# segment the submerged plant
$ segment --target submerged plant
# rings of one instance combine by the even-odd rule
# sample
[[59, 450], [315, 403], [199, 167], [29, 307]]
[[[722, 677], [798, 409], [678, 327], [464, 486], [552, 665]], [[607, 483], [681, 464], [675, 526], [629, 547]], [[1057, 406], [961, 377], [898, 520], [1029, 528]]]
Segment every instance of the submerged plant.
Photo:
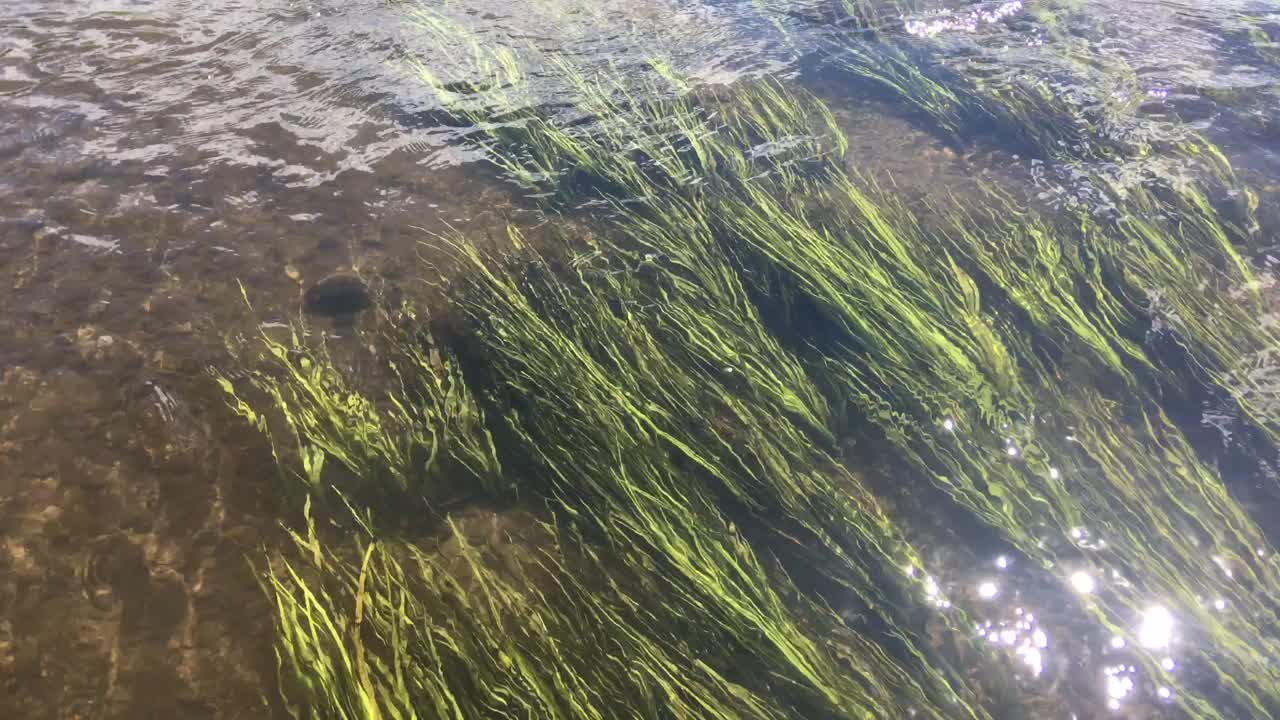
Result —
[[[646, 288], [634, 277], [601, 274], [599, 287], [585, 264], [569, 276], [538, 259], [516, 275], [485, 261], [469, 246], [453, 245], [453, 250], [472, 263], [452, 295], [478, 328], [471, 351], [489, 360], [473, 383], [494, 388], [494, 402], [504, 410], [505, 455], [531, 474], [524, 491], [546, 497], [553, 516], [569, 519], [606, 551], [601, 561], [650, 589], [641, 605], [658, 629], [688, 624], [694, 637], [706, 636], [713, 650], [677, 646], [658, 656], [665, 641], [633, 623], [624, 626], [644, 648], [627, 648], [617, 661], [698, 666], [717, 676], [739, 674], [744, 663], [761, 666], [735, 683], [768, 682], [767, 702], [790, 710], [763, 715], [853, 717], [915, 710], [924, 717], [983, 716], [957, 701], [939, 657], [929, 657], [903, 627], [910, 602], [903, 588], [892, 589], [904, 549], [887, 545], [893, 532], [869, 496], [845, 498], [840, 491], [857, 491], [856, 481], [810, 444], [796, 421], [816, 411], [786, 383], [752, 385], [753, 378], [786, 371], [786, 355], [763, 333], [760, 348], [738, 343], [752, 316], [735, 318], [708, 293], [722, 288], [698, 286], [692, 274]], [[287, 570], [271, 580], [281, 612], [290, 672], [314, 694], [307, 703], [335, 709], [386, 705], [394, 697], [385, 671], [376, 682], [367, 678], [371, 671], [341, 657], [378, 647], [368, 662], [387, 663], [388, 648], [333, 629], [341, 624], [332, 617], [345, 603], [322, 596], [299, 573]], [[822, 571], [855, 595], [841, 605], [882, 615], [895, 634], [887, 641], [849, 627], [821, 596], [809, 597], [783, 570], [788, 558], [816, 555], [823, 560]], [[644, 708], [644, 690], [614, 679], [627, 693], [603, 698], [578, 698], [571, 687], [543, 687], [532, 706], [513, 705], [514, 716], [609, 717], [620, 706]], [[484, 662], [493, 652], [454, 642], [467, 673], [443, 679], [441, 692], [472, 708], [492, 705]], [[606, 594], [612, 583], [597, 592], [548, 601], [544, 612], [572, 620], [624, 603]], [[763, 562], [720, 508], [737, 508], [743, 529], [795, 545], [779, 552], [779, 567]], [[372, 611], [361, 598], [367, 575], [329, 563], [318, 582], [354, 587], [357, 617]], [[542, 662], [514, 663], [492, 680], [501, 686], [541, 683]], [[412, 596], [432, 610], [427, 628], [443, 621], [431, 592], [453, 592], [449, 578], [433, 574]], [[742, 380], [721, 373], [702, 353], [716, 343], [737, 357]], [[666, 699], [636, 717], [666, 717]], [[302, 437], [327, 433], [328, 424], [302, 425]], [[754, 353], [773, 353], [779, 369], [750, 357]], [[564, 671], [591, 660], [563, 656]], [[441, 365], [418, 365], [420, 374], [439, 374]], [[297, 396], [284, 391], [270, 396], [289, 405]], [[425, 652], [426, 638], [409, 641], [412, 652]], [[689, 701], [714, 705], [711, 690]], [[431, 699], [410, 694], [403, 702], [419, 706]], [[312, 648], [321, 629], [327, 649]], [[377, 477], [364, 467], [345, 468]], [[396, 454], [377, 456], [392, 465]]]
[[[362, 395], [328, 357], [265, 337], [267, 368], [248, 379], [264, 408], [224, 379], [238, 412], [264, 427], [278, 413], [313, 488], [326, 461], [389, 496], [430, 496], [454, 474], [484, 486], [490, 498], [531, 508], [538, 537], [527, 554], [497, 562], [447, 521], [457, 557], [428, 551], [369, 522], [374, 536], [347, 550], [325, 550], [313, 531], [296, 537], [306, 565], [277, 565], [266, 584], [277, 604], [287, 687], [299, 686], [300, 713], [328, 717], [907, 717], [985, 717], [987, 696], [920, 630], [920, 614], [954, 632], [964, 614], [938, 612], [902, 568], [922, 565], [893, 512], [836, 457], [848, 432], [874, 438], [877, 456], [994, 530], [1044, 569], [1057, 573], [1065, 556], [1087, 550], [1089, 568], [1116, 580], [1084, 606], [1103, 628], [1136, 641], [1135, 657], [1194, 717], [1268, 716], [1280, 703], [1274, 597], [1280, 596], [1280, 569], [1256, 526], [1164, 413], [1155, 391], [1176, 392], [1184, 372], [1143, 341], [1155, 314], [1173, 331], [1200, 379], [1228, 387], [1238, 352], [1273, 352], [1275, 332], [1249, 321], [1259, 309], [1252, 270], [1232, 242], [1242, 234], [1192, 186], [1114, 190], [1115, 217], [1046, 219], [993, 188], [966, 211], [948, 198], [909, 208], [887, 187], [844, 170], [845, 144], [827, 107], [768, 78], [718, 90], [693, 87], [661, 62], [645, 80], [615, 80], [556, 58], [546, 63], [579, 100], [575, 119], [527, 112], [520, 59], [425, 14], [424, 30], [449, 40], [485, 92], [456, 97], [442, 73], [420, 62], [413, 67], [451, 111], [476, 123], [474, 138], [495, 165], [539, 192], [546, 209], [586, 227], [535, 249], [513, 228], [509, 254], [486, 256], [458, 237], [438, 238], [434, 245], [458, 262], [444, 300], [466, 320], [446, 348], [432, 341], [423, 320], [406, 311], [391, 340], [393, 388], [383, 399]], [[956, 90], [897, 55], [873, 68], [925, 113], [959, 129], [977, 107], [1047, 148], [1067, 142], [1034, 98]], [[1225, 709], [1160, 664], [1160, 647], [1131, 628], [1152, 604], [1195, 625], [1209, 640], [1185, 651], [1222, 689]], [[1230, 390], [1248, 417], [1274, 435], [1255, 388]], [[1203, 604], [1215, 595], [1235, 611], [1224, 617]], [[1242, 293], [1224, 308], [1223, 287]]]
[[[905, 625], [911, 601], [901, 585], [900, 566], [915, 561], [869, 493], [813, 443], [826, 430], [813, 424], [824, 412], [795, 362], [762, 330], [734, 275], [715, 272], [715, 256], [686, 255], [707, 273], [673, 262], [670, 270], [591, 266], [580, 261], [568, 279], [538, 258], [518, 278], [498, 271], [467, 247], [456, 247], [475, 263], [459, 299], [477, 324], [493, 373], [504, 381], [518, 415], [507, 413], [509, 427], [550, 480], [554, 494], [635, 529], [632, 546], [643, 548], [705, 594], [708, 607], [722, 604], [734, 623], [758, 624], [759, 589], [724, 582], [693, 548], [712, 548], [723, 520], [682, 510], [703, 493], [776, 552], [784, 569], [816, 571], [841, 588], [841, 604], [880, 617], [899, 637], [892, 644], [911, 658], [908, 668], [927, 677], [935, 698], [950, 696], [944, 672], [924, 658], [924, 645]], [[862, 694], [821, 669], [819, 656], [804, 661], [784, 632], [770, 631], [758, 654], [779, 653], [777, 673], [790, 663], [842, 713], [854, 711]], [[879, 660], [859, 658], [863, 686], [903, 673], [881, 651]], [[907, 695], [923, 708], [931, 706], [918, 688]], [[773, 586], [787, 588], [786, 576], [774, 576]]]
[[[258, 351], [252, 354], [234, 351], [248, 371], [235, 378], [220, 373], [215, 376], [235, 412], [265, 433], [282, 463], [300, 466], [299, 476], [309, 491], [324, 493], [332, 483], [342, 492], [355, 493], [361, 502], [395, 506], [410, 501], [409, 513], [434, 513], [451, 492], [475, 497], [477, 488], [492, 493], [508, 489], [482, 410], [461, 376], [455, 359], [438, 348], [424, 320], [408, 305], [387, 315], [388, 330], [383, 334], [391, 383], [379, 393], [362, 390], [351, 374], [338, 369], [325, 345], [308, 345], [305, 327], [293, 327], [286, 342], [263, 332], [246, 346]], [[335, 481], [333, 470], [344, 475]]]
[[[788, 718], [808, 701], [752, 653], [752, 637], [739, 637], [700, 606], [684, 603], [646, 556], [621, 544], [602, 554], [570, 527], [524, 518], [519, 548], [474, 545], [460, 522], [450, 521], [442, 548], [429, 553], [410, 543], [368, 538], [340, 553], [321, 543], [314, 530], [293, 536], [302, 558], [294, 563], [281, 563], [267, 576], [266, 589], [276, 604], [284, 681], [300, 683], [292, 706], [299, 717], [385, 718], [390, 717], [596, 718], [737, 717]], [[739, 557], [721, 559], [744, 571], [743, 581], [769, 586]], [[815, 647], [797, 647], [797, 653], [815, 654]]]
[[[631, 120], [607, 119], [600, 129], [574, 131], [575, 156], [595, 159], [587, 168], [602, 189], [623, 188], [646, 201], [624, 206], [624, 227], [664, 225], [666, 210], [690, 205], [703, 215], [721, 249], [765, 298], [806, 298], [827, 319], [807, 341], [821, 349], [817, 372], [859, 418], [877, 423], [907, 460], [936, 479], [960, 504], [1005, 533], [1029, 555], [1053, 563], [1033, 531], [1048, 523], [1063, 538], [1105, 507], [1105, 502], [1078, 495], [1049, 462], [1057, 446], [1034, 433], [1034, 418], [1068, 413], [1048, 398], [1062, 370], [1093, 366], [1141, 397], [1144, 377], [1160, 376], [1162, 360], [1140, 346], [1139, 273], [1179, 268], [1136, 253], [1135, 243], [1122, 240], [1134, 226], [1089, 224], [1083, 232], [1071, 232], [1023, 215], [1015, 222], [981, 224], [973, 215], [956, 215], [941, 224], [947, 252], [939, 253], [937, 243], [910, 214], [877, 191], [867, 191], [817, 155], [817, 172], [801, 173], [785, 162], [751, 173], [755, 152], [732, 141], [755, 136], [821, 138], [826, 130], [806, 122], [780, 134], [755, 118], [790, 118], [793, 123], [823, 114], [803, 111], [795, 97], [747, 93], [738, 103], [756, 109], [749, 115], [647, 136], [635, 144], [651, 143], [648, 158], [697, 138], [691, 162], [665, 167], [657, 182], [636, 171], [608, 128], [618, 124], [646, 130], [670, 114], [671, 104], [624, 103]], [[1208, 470], [1184, 477], [1207, 517], [1231, 511], [1232, 500], [1221, 492], [1205, 494], [1200, 482], [1222, 483]], [[1246, 521], [1232, 524], [1220, 542], [1236, 555], [1261, 542], [1256, 529]], [[1157, 536], [1177, 531], [1157, 515], [1147, 527], [1148, 537], [1130, 539], [1128, 565], [1137, 564]], [[947, 445], [941, 418], [974, 434], [976, 449], [960, 453]], [[1183, 548], [1184, 572], [1208, 582], [1220, 569], [1200, 555]], [[1188, 327], [1187, 344], [1219, 347], [1214, 332], [1230, 332], [1238, 344], [1249, 330], [1243, 323], [1200, 334]], [[1234, 256], [1229, 244], [1201, 242], [1198, 246], [1209, 267]], [[1184, 579], [1170, 572], [1149, 589], [1189, 599]], [[1212, 303], [1213, 293], [1181, 281], [1173, 286]], [[1022, 426], [1035, 435], [1020, 442], [1009, 437], [1007, 426]], [[1188, 494], [1171, 482], [1162, 498], [1171, 503]], [[1004, 244], [987, 241], [989, 225], [1005, 228]], [[1197, 355], [1221, 368], [1225, 359], [1211, 350]], [[1245, 704], [1270, 702], [1250, 690], [1239, 697]], [[1103, 621], [1118, 627], [1124, 612], [1117, 610]], [[1247, 278], [1247, 268], [1229, 263], [1237, 277]], [[1258, 659], [1239, 656], [1240, 667], [1252, 666]], [[1130, 198], [1132, 212], [1152, 215]], [[1117, 290], [1115, 274], [1131, 279]], [[1136, 498], [1131, 512], [1147, 513]], [[562, 188], [553, 172], [545, 182]], [[1117, 488], [1126, 482], [1116, 467]], [[1003, 304], [990, 299], [994, 288]], [[1274, 567], [1264, 571], [1275, 582]]]
[[985, 133], [1045, 160], [1104, 160], [1116, 157], [1142, 157], [1151, 151], [1150, 143], [1134, 126], [1133, 116], [1141, 98], [1132, 71], [1118, 63], [1103, 70], [1081, 71], [1087, 76], [1101, 76], [1092, 83], [1069, 77], [1074, 67], [1062, 73], [1067, 78], [1054, 78], [1048, 74], [1020, 73], [1004, 76], [985, 68], [996, 63], [980, 56], [952, 64], [932, 56], [929, 50], [895, 39], [869, 40], [854, 38], [839, 42], [830, 62], [836, 67], [883, 91], [892, 103], [904, 105], [949, 140], [966, 142]]

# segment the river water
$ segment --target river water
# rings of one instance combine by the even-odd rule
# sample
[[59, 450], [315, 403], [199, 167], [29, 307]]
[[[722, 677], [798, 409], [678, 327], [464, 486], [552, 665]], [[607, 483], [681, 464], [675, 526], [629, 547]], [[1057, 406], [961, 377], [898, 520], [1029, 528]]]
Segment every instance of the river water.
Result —
[[[308, 289], [328, 278], [356, 275], [380, 286], [413, 286], [423, 233], [450, 227], [479, 243], [541, 218], [524, 191], [486, 165], [405, 64], [413, 56], [449, 64], [408, 18], [408, 1], [6, 0], [0, 7], [0, 718], [244, 718], [278, 716], [270, 613], [250, 565], [280, 540], [279, 480], [264, 442], [231, 416], [205, 370], [223, 360], [225, 336], [298, 317]], [[1280, 196], [1280, 8], [1260, 0], [1145, 0], [972, 3], [938, 0], [905, 15], [887, 12], [884, 33], [908, 39], [938, 63], [981, 63], [992, 77], [1036, 77], [1084, 110], [1105, 115], [1116, 102], [1132, 109], [1107, 129], [1121, 143], [1172, 143], [1194, 131], [1217, 143], [1260, 196], [1264, 224]], [[1018, 178], [1050, 204], [1091, 203], [1088, 177], [1137, 173], [1160, 156], [1047, 164], [996, 134], [952, 142], [916, 122], [909, 110], [830, 71], [831, 3], [775, 0], [615, 0], [577, 5], [529, 0], [462, 0], [436, 8], [496, 43], [524, 44], [624, 73], [659, 53], [701, 83], [725, 84], [766, 72], [808, 87], [832, 104], [861, 171], [892, 177], [908, 192], [952, 191], [988, 177]], [[1233, 491], [1264, 526], [1280, 510], [1279, 493], [1253, 455], [1229, 449], [1233, 420], [1206, 409], [1200, 443], [1231, 463]], [[1031, 690], [1055, 698], [1040, 717], [1086, 717], [1106, 703], [1105, 686], [1089, 687], [1056, 670]], [[1007, 571], [997, 547], [976, 547], [953, 561], [956, 578]], [[552, 80], [530, 102], [539, 109], [572, 112]], [[1025, 586], [1022, 595], [1054, 608], [1049, 592]], [[333, 335], [356, 339], [358, 327], [337, 323]], [[1099, 667], [1102, 660], [1083, 651], [1073, 663]], [[1120, 81], [1105, 71], [1118, 62], [1130, 70]]]

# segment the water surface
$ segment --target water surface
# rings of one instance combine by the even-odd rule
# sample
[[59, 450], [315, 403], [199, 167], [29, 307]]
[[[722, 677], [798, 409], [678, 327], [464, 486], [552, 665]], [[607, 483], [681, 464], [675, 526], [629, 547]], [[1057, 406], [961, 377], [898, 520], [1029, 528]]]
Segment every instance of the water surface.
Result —
[[[371, 285], [417, 291], [422, 237], [451, 228], [481, 245], [503, 235], [508, 222], [533, 228], [544, 220], [528, 193], [483, 162], [461, 127], [405, 68], [414, 56], [448, 68], [450, 48], [436, 47], [409, 21], [405, 2], [247, 2], [11, 0], [0, 9], [0, 546], [0, 715], [9, 718], [261, 717], [276, 714], [270, 616], [249, 563], [279, 541], [279, 480], [263, 441], [230, 418], [205, 369], [222, 361], [225, 335], [297, 318], [309, 288], [329, 277], [359, 275]], [[897, 42], [930, 67], [1039, 85], [1070, 101], [1121, 148], [1171, 146], [1197, 131], [1217, 143], [1262, 198], [1260, 218], [1274, 220], [1280, 173], [1280, 12], [1267, 2], [967, 2], [938, 0], [905, 15], [889, 8], [870, 43]], [[1041, 158], [994, 130], [961, 139], [942, 136], [883, 92], [837, 72], [839, 45], [858, 29], [835, 22], [827, 2], [621, 0], [581, 4], [528, 0], [476, 0], [446, 4], [441, 12], [499, 44], [533, 48], [627, 76], [661, 56], [697, 82], [726, 85], [768, 72], [832, 102], [855, 170], [896, 180], [906, 193], [958, 192], [983, 179], [1018, 184], [1048, 207], [1098, 203], [1095, 179], [1177, 175], [1159, 152]], [[960, 526], [932, 531], [929, 518], [917, 530], [943, 583], [960, 592], [999, 595], [978, 627], [1010, 647], [1009, 671], [1053, 718], [1102, 712], [1116, 688], [1099, 673], [1122, 663], [1100, 630], [1080, 627], [1067, 601], [984, 533]], [[1229, 411], [1187, 409], [1182, 420], [1208, 452], [1226, 460], [1232, 489], [1277, 542], [1275, 460], [1231, 445], [1239, 424]], [[572, 114], [571, 97], [550, 72], [529, 99], [531, 111]], [[360, 324], [319, 319], [317, 327], [358, 347]], [[1016, 651], [1027, 637], [1038, 648], [1036, 664]], [[1158, 706], [1134, 702], [1133, 717], [1159, 712]]]

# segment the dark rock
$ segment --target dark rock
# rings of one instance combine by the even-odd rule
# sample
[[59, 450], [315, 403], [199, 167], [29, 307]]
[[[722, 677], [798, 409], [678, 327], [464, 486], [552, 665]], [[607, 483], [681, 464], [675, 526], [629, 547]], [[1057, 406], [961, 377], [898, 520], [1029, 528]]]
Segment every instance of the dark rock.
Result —
[[121, 601], [136, 601], [145, 595], [149, 587], [149, 572], [143, 548], [130, 540], [124, 533], [99, 538], [93, 545], [82, 573], [85, 593], [92, 604], [102, 610], [109, 610], [114, 603]]
[[350, 274], [334, 274], [320, 281], [305, 292], [303, 308], [306, 313], [327, 316], [337, 316], [354, 314], [368, 308], [372, 302], [371, 295], [365, 283], [359, 278]]

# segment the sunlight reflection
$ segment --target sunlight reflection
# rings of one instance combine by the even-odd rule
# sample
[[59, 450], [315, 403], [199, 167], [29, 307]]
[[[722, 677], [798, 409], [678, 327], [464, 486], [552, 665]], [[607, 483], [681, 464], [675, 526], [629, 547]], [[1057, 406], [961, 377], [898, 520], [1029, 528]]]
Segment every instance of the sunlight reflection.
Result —
[[984, 599], [992, 599], [996, 597], [999, 591], [998, 585], [991, 581], [983, 581], [978, 587], [979, 596]]
[[[1012, 654], [1030, 673], [1032, 677], [1040, 677], [1044, 672], [1050, 640], [1049, 635], [1035, 624], [1035, 616], [1018, 606], [1014, 611], [1014, 618], [995, 621], [990, 620], [977, 624], [975, 628], [978, 636], [997, 646], [1012, 649]], [[984, 583], [980, 590], [998, 590], [993, 583]]]
[[982, 5], [965, 12], [949, 11], [941, 11], [919, 18], [905, 20], [904, 26], [905, 32], [918, 37], [931, 38], [946, 32], [976, 32], [981, 26], [993, 24], [1020, 12], [1023, 8], [1023, 2], [1019, 0], [1009, 0], [1005, 2]]
[[1144, 612], [1142, 621], [1138, 629], [1138, 641], [1146, 649], [1159, 649], [1168, 647], [1172, 640], [1174, 625], [1174, 619], [1171, 613], [1165, 608], [1161, 606], [1152, 606]]
[[1135, 683], [1132, 677], [1123, 666], [1105, 668], [1107, 694], [1112, 704], [1112, 709], [1118, 708], [1119, 701], [1131, 694], [1135, 688]]
[[1081, 570], [1072, 573], [1069, 579], [1072, 587], [1077, 592], [1083, 594], [1091, 594], [1096, 588], [1096, 582], [1093, 577], [1087, 572]]

